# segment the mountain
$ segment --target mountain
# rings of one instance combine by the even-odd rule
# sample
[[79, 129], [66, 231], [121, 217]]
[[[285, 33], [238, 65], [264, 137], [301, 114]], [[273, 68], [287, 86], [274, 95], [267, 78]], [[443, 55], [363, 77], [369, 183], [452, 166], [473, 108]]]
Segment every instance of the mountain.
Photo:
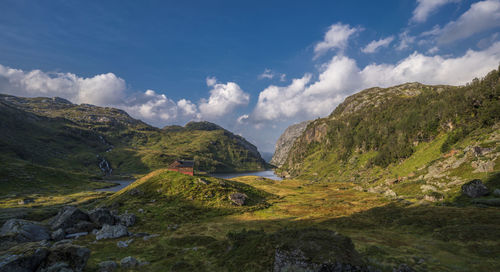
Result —
[[[97, 178], [102, 175], [127, 176], [134, 174], [142, 174], [167, 166], [176, 159], [191, 158], [196, 160], [198, 170], [210, 172], [259, 170], [265, 169], [267, 165], [260, 155], [256, 147], [243, 138], [228, 131], [217, 125], [207, 122], [190, 122], [185, 127], [171, 126], [160, 129], [133, 118], [124, 111], [115, 108], [101, 107], [85, 104], [77, 105], [61, 98], [24, 98], [0, 94], [0, 162], [2, 162], [2, 176], [14, 176], [6, 179], [15, 184], [22, 175], [30, 176], [32, 180], [46, 180], [40, 176], [40, 166], [48, 172], [61, 171], [82, 174]], [[33, 167], [39, 169], [31, 171]]]
[[500, 169], [500, 73], [496, 70], [491, 72], [482, 79], [475, 79], [469, 84], [457, 87], [441, 85], [431, 86], [418, 83], [409, 83], [387, 88], [371, 88], [360, 92], [347, 98], [328, 117], [314, 120], [294, 143], [280, 171], [285, 176], [293, 176], [317, 180], [340, 181], [351, 181], [371, 190], [385, 192], [390, 195], [411, 195], [421, 197], [426, 194], [432, 194], [438, 199], [455, 196], [459, 186], [473, 178], [486, 179], [493, 177]]
[[302, 133], [306, 128], [311, 121], [305, 121], [300, 123], [289, 126], [283, 133], [279, 138], [275, 146], [275, 152], [270, 162], [272, 164], [276, 166], [281, 166], [285, 163], [287, 156], [295, 141]]

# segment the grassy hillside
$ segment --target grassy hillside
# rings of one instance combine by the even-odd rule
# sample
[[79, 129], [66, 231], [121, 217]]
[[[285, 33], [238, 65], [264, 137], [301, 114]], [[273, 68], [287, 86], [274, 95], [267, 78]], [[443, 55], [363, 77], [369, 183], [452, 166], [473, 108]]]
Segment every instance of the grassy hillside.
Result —
[[446, 86], [429, 86], [417, 83], [411, 83], [389, 88], [371, 88], [349, 97], [333, 111], [330, 116], [313, 121], [295, 143], [282, 170], [284, 175], [289, 175], [316, 180], [341, 181], [351, 181], [359, 184], [361, 188], [394, 196], [403, 196], [434, 200], [453, 199], [458, 196], [460, 185], [474, 178], [493, 179], [500, 169], [500, 73], [495, 70], [482, 79], [460, 87]]
[[[323, 246], [321, 241], [329, 241], [325, 230], [331, 230], [351, 238], [356, 249], [367, 263], [381, 271], [390, 271], [402, 264], [408, 265], [415, 271], [490, 271], [500, 269], [500, 264], [495, 256], [500, 254], [497, 229], [500, 219], [497, 207], [478, 207], [471, 205], [462, 207], [458, 201], [450, 205], [422, 205], [417, 202], [392, 200], [379, 194], [356, 190], [356, 185], [350, 182], [317, 182], [301, 179], [289, 179], [285, 181], [276, 181], [255, 177], [240, 177], [230, 180], [203, 177], [207, 184], [198, 182], [197, 178], [161, 170], [157, 170], [114, 195], [96, 204], [115, 207], [122, 211], [134, 212], [139, 218], [138, 223], [129, 229], [135, 233], [145, 232], [160, 235], [148, 240], [137, 238], [126, 248], [117, 248], [117, 241], [131, 239], [127, 238], [96, 241], [92, 235], [80, 239], [75, 242], [93, 250], [88, 265], [88, 271], [95, 271], [99, 262], [107, 260], [117, 261], [128, 255], [152, 263], [140, 269], [146, 271], [191, 271], [195, 269], [206, 271], [273, 271], [276, 246], [297, 243], [302, 235], [310, 237], [304, 245], [310, 245], [312, 256], [318, 257], [339, 249], [340, 244], [333, 243]], [[242, 206], [233, 205], [226, 197], [233, 192], [242, 192], [249, 196], [249, 202]]]
[[[52, 180], [35, 177], [30, 168], [38, 167], [42, 172], [61, 177], [59, 183], [64, 183], [64, 176], [83, 176], [74, 180], [84, 180], [99, 179], [104, 175], [117, 177], [144, 174], [156, 169], [163, 168], [176, 159], [195, 159], [197, 170], [211, 172], [258, 170], [264, 169], [267, 165], [261, 157], [256, 147], [249, 143], [242, 137], [235, 135], [219, 126], [206, 122], [192, 122], [183, 127], [175, 126], [159, 129], [132, 118], [126, 112], [117, 109], [84, 104], [76, 105], [60, 98], [23, 98], [5, 95], [0, 96], [0, 159], [3, 163], [1, 179], [6, 192], [9, 185], [21, 180], [23, 176], [33, 176], [34, 183], [24, 183], [22, 187], [30, 188], [34, 184], [41, 190], [51, 188], [43, 182]], [[112, 170], [105, 172], [98, 166], [105, 161]], [[68, 175], [59, 175], [63, 171]]]

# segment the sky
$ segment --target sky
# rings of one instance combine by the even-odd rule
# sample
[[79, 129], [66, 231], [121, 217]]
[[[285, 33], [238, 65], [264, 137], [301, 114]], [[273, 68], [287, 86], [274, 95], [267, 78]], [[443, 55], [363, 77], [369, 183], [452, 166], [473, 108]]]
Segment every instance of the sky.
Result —
[[275, 143], [285, 128], [292, 124], [329, 115], [346, 97], [369, 87], [385, 87], [416, 81], [426, 84], [462, 85], [476, 77], [480, 78], [500, 65], [500, 0], [468, 1], [462, 0], [300, 1], [188, 1], [96, 1], [56, 0], [50, 1], [2, 0], [0, 12], [0, 93], [31, 97], [63, 97], [77, 104], [84, 103], [120, 108], [137, 118], [157, 127], [203, 120], [214, 122], [254, 143], [261, 152], [273, 152]]

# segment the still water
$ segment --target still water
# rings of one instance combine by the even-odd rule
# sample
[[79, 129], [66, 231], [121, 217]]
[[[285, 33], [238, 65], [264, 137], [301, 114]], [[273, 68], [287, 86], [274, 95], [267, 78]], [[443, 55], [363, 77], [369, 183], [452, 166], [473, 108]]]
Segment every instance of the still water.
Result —
[[[267, 171], [247, 172], [224, 173], [213, 173], [208, 175], [219, 178], [228, 179], [241, 176], [257, 176], [275, 180], [282, 180], [282, 178], [278, 176], [271, 170], [265, 170]], [[124, 188], [136, 180], [114, 180], [109, 182], [117, 185], [106, 188], [98, 189], [94, 191], [99, 191], [116, 192]]]
[[282, 180], [282, 178], [278, 176], [271, 170], [265, 170], [267, 171], [250, 172], [246, 172], [226, 173], [213, 173], [208, 175], [219, 178], [228, 179], [241, 176], [257, 176], [275, 180]]
[[135, 181], [136, 180], [112, 180], [114, 181], [109, 181], [110, 183], [117, 184], [117, 185], [111, 187], [99, 189], [94, 190], [96, 191], [103, 191], [112, 192], [116, 192], [124, 188], [130, 184], [131, 183]]

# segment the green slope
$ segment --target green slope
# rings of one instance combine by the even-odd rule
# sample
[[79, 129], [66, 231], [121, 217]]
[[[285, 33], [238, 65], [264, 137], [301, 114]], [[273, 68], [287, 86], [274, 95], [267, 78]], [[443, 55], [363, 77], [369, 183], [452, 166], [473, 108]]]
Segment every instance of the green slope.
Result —
[[111, 175], [115, 177], [142, 174], [167, 166], [176, 159], [195, 159], [197, 170], [209, 172], [261, 170], [267, 167], [256, 148], [242, 137], [235, 135], [219, 126], [206, 122], [189, 122], [186, 127], [174, 126], [161, 129], [150, 126], [141, 121], [132, 118], [124, 111], [112, 108], [84, 104], [76, 105], [60, 98], [24, 98], [0, 94], [0, 159], [3, 163], [1, 180], [3, 185], [10, 184], [28, 172], [27, 168], [32, 166], [39, 167], [46, 172], [64, 172], [84, 175], [87, 180], [102, 177], [104, 173], [98, 164], [106, 159], [112, 169]]
[[500, 169], [500, 129], [500, 73], [495, 70], [482, 79], [478, 79], [465, 86], [430, 86], [417, 83], [410, 83], [388, 88], [371, 88], [349, 97], [333, 111], [330, 116], [313, 121], [296, 141], [289, 154], [286, 162], [280, 170], [285, 175], [298, 176], [310, 179], [336, 181], [352, 181], [364, 188], [394, 196], [394, 192], [399, 195], [430, 199], [455, 198], [458, 194], [459, 186], [472, 178], [493, 179]]

